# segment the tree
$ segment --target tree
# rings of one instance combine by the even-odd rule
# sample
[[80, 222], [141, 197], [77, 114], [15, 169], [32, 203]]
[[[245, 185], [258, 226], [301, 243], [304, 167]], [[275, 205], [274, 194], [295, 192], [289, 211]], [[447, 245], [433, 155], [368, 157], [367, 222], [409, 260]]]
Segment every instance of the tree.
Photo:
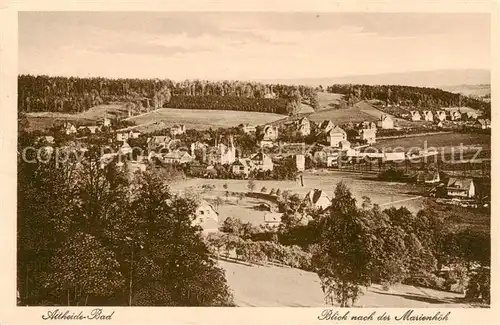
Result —
[[[135, 270], [135, 287], [133, 301], [141, 306], [145, 288], [156, 286], [162, 290], [157, 292], [161, 296], [148, 297], [148, 303], [155, 305], [196, 306], [224, 306], [232, 304], [232, 298], [226, 283], [223, 270], [217, 267], [201, 235], [201, 228], [192, 224], [193, 218], [196, 207], [196, 203], [186, 198], [171, 194], [167, 185], [157, 176], [153, 173], [146, 173], [137, 180], [137, 196], [132, 202], [132, 210], [137, 219], [132, 228], [134, 240], [140, 242], [144, 247], [138, 255]], [[156, 293], [149, 291], [145, 291], [150, 295]]]
[[237, 198], [238, 202], [237, 201], [238, 205], [242, 199], [243, 201], [243, 199], [245, 196], [245, 194], [241, 192], [237, 194]]
[[264, 186], [263, 186], [260, 191], [262, 193], [266, 193], [267, 192], [267, 188]]
[[320, 278], [325, 296], [325, 300], [329, 303], [336, 301], [343, 307], [353, 304], [361, 293], [361, 286], [370, 285], [371, 266], [374, 245], [368, 224], [356, 206], [355, 200], [349, 190], [342, 182], [336, 186], [335, 194], [330, 211], [321, 222], [321, 238], [319, 242], [319, 249], [313, 257], [313, 263]]
[[225, 193], [226, 201], [228, 204], [229, 200], [228, 198], [229, 196], [228, 185], [226, 182], [223, 186], [224, 190], [225, 188]]
[[256, 186], [255, 181], [253, 179], [249, 179], [248, 182], [247, 187], [249, 191], [249, 192], [253, 192], [255, 190]]
[[220, 206], [224, 203], [223, 199], [221, 197], [217, 196], [215, 202], [217, 212], [218, 211]]

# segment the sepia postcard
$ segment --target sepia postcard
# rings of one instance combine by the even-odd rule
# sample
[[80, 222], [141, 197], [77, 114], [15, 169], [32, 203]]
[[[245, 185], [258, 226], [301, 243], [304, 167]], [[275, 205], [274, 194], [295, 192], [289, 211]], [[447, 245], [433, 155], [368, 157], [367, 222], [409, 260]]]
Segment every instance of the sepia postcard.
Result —
[[495, 145], [492, 128], [498, 111], [499, 20], [497, 2], [438, 1], [432, 4], [385, 2], [334, 3], [273, 1], [242, 4], [226, 1], [170, 4], [153, 2], [121, 3], [103, 2], [43, 5], [31, 1], [6, 4], [1, 12], [1, 123], [0, 132], [3, 227], [0, 325], [101, 321], [128, 324], [218, 324], [403, 323], [498, 324], [498, 235]]

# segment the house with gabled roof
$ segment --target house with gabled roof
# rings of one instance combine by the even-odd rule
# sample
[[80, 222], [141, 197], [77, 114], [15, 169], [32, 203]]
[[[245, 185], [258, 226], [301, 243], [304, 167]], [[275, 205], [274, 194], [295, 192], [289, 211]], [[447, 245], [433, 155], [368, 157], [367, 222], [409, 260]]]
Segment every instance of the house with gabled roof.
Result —
[[247, 178], [253, 168], [251, 161], [249, 158], [238, 158], [232, 165], [232, 171], [234, 175], [242, 175]]
[[431, 123], [434, 119], [434, 116], [432, 111], [426, 110], [424, 111], [423, 112], [423, 117], [425, 121], [431, 121]]
[[467, 114], [467, 118], [470, 119], [478, 119], [479, 115], [477, 112], [473, 111], [470, 111], [465, 114]]
[[410, 111], [410, 119], [413, 121], [419, 121], [421, 120], [421, 116], [419, 112], [417, 111]]
[[218, 212], [214, 209], [212, 205], [205, 200], [200, 200], [194, 214], [194, 218], [193, 219], [192, 224], [196, 226], [200, 226], [203, 230], [204, 233], [217, 232], [219, 227], [219, 216]]
[[417, 183], [431, 184], [435, 184], [441, 182], [441, 178], [440, 173], [436, 170], [430, 170], [428, 171], [423, 171], [418, 173], [417, 176], [417, 180], [416, 178]]
[[326, 138], [326, 142], [332, 147], [339, 147], [341, 141], [347, 140], [347, 133], [342, 129], [338, 126], [336, 126], [328, 132]]
[[478, 119], [474, 124], [477, 128], [484, 129], [486, 129], [491, 128], [491, 124], [489, 119]]
[[313, 189], [306, 194], [303, 200], [303, 204], [307, 207], [315, 209], [325, 210], [326, 209], [331, 205], [331, 199], [326, 195], [325, 191], [324, 191], [320, 189]]
[[259, 152], [250, 157], [250, 162], [254, 167], [254, 168], [258, 170], [265, 171], [270, 170], [271, 172], [274, 168], [274, 165], [271, 158], [266, 154], [262, 152]]
[[173, 136], [184, 134], [186, 132], [186, 128], [185, 125], [181, 124], [176, 124], [170, 128], [170, 134]]
[[255, 125], [251, 125], [247, 123], [242, 126], [242, 128], [243, 132], [247, 134], [255, 133], [256, 131], [256, 127]]
[[382, 114], [378, 122], [377, 121], [377, 126], [382, 129], [393, 129], [394, 127], [394, 122], [392, 118], [388, 115], [386, 114]]
[[449, 112], [450, 120], [455, 121], [461, 120], [462, 116], [462, 115], [458, 110], [454, 110]]
[[357, 126], [358, 129], [376, 129], [377, 127], [376, 123], [367, 121], [365, 121], [358, 123]]
[[301, 117], [296, 123], [297, 132], [302, 136], [307, 136], [309, 135], [311, 131], [311, 127], [310, 122], [306, 117]]
[[453, 177], [449, 179], [446, 188], [448, 196], [454, 198], [474, 198], [476, 189], [474, 182], [472, 178], [457, 178]]
[[171, 140], [172, 139], [168, 136], [152, 136], [147, 139], [148, 146], [152, 149], [162, 148], [166, 148]]
[[236, 159], [236, 149], [234, 145], [233, 137], [231, 135], [228, 142], [226, 138], [225, 143], [217, 141], [216, 146], [208, 149], [207, 156], [207, 162], [212, 165], [217, 164], [232, 164]]
[[191, 162], [193, 159], [189, 153], [185, 151], [181, 150], [174, 150], [164, 155], [163, 156], [163, 160], [165, 163], [176, 164], [182, 164]]
[[438, 111], [436, 111], [435, 114], [434, 118], [437, 120], [441, 121], [445, 121], [447, 117], [446, 114], [446, 112], [442, 110]]
[[335, 124], [330, 120], [325, 120], [321, 122], [318, 127], [319, 132], [325, 133], [325, 134], [329, 132], [329, 131], [335, 127]]

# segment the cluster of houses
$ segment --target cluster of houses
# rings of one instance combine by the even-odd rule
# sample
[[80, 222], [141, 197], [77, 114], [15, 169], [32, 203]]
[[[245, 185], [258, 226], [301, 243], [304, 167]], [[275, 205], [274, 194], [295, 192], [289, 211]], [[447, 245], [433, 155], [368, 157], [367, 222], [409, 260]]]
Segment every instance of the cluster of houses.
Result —
[[[379, 120], [375, 122], [364, 121], [356, 124], [350, 123], [344, 126], [335, 125], [331, 120], [325, 120], [318, 124], [315, 130], [315, 137], [318, 142], [326, 144], [333, 148], [348, 149], [353, 141], [360, 142], [368, 144], [372, 144], [376, 142], [377, 129], [394, 129], [394, 122], [392, 118], [386, 114], [382, 114]], [[313, 133], [313, 128], [310, 120], [306, 117], [302, 117], [284, 122], [282, 127], [292, 129], [298, 136], [307, 137]], [[260, 147], [272, 147], [278, 139], [279, 133], [279, 129], [278, 125], [272, 124], [264, 125], [263, 132], [263, 137], [260, 143]], [[255, 132], [255, 127], [248, 125], [244, 125], [243, 130], [248, 133]], [[348, 137], [347, 129], [355, 132], [350, 132]]]
[[106, 112], [103, 119], [98, 125], [93, 125], [81, 126], [77, 127], [72, 123], [68, 121], [65, 121], [62, 126], [62, 132], [67, 135], [71, 135], [76, 134], [79, 132], [89, 132], [90, 134], [94, 134], [103, 130], [104, 127], [111, 127], [111, 120], [107, 117]]
[[[460, 121], [465, 119], [472, 120], [478, 120], [479, 116], [477, 112], [471, 111], [465, 112], [463, 113], [458, 110], [452, 110], [446, 111], [442, 110], [434, 111], [428, 110], [420, 111], [410, 111], [409, 114], [403, 114], [402, 117], [408, 118], [412, 121], [420, 121], [435, 122], [439, 123], [445, 121]], [[480, 121], [485, 121], [484, 119]]]

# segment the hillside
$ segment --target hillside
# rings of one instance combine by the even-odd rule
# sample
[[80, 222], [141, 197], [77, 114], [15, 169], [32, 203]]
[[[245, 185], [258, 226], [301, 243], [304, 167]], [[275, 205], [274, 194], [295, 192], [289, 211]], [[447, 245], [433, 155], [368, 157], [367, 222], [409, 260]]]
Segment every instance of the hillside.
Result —
[[[233, 292], [236, 305], [242, 307], [325, 307], [323, 294], [318, 276], [314, 273], [292, 268], [286, 268], [266, 266], [250, 266], [224, 261], [219, 261], [220, 266], [226, 271], [226, 279]], [[460, 302], [463, 295], [406, 285], [394, 285], [390, 291], [384, 291], [378, 284], [366, 289], [355, 306], [372, 307], [401, 308], [420, 308], [431, 307], [436, 304], [443, 308], [464, 308], [469, 306]]]
[[269, 123], [283, 118], [283, 115], [270, 113], [250, 112], [241, 111], [205, 110], [195, 110], [167, 108], [163, 108], [144, 114], [126, 119], [139, 125], [138, 129], [143, 132], [152, 132], [158, 129], [158, 123], [163, 122], [164, 127], [168, 127], [177, 124], [184, 124], [188, 129], [190, 128], [202, 130], [210, 128], [227, 127], [231, 127], [247, 123], [254, 125]]
[[442, 89], [453, 93], [459, 93], [463, 95], [468, 96], [483, 97], [491, 95], [491, 85], [489, 84], [483, 84], [471, 85], [463, 84], [461, 85], [452, 85], [440, 86], [438, 87]]

